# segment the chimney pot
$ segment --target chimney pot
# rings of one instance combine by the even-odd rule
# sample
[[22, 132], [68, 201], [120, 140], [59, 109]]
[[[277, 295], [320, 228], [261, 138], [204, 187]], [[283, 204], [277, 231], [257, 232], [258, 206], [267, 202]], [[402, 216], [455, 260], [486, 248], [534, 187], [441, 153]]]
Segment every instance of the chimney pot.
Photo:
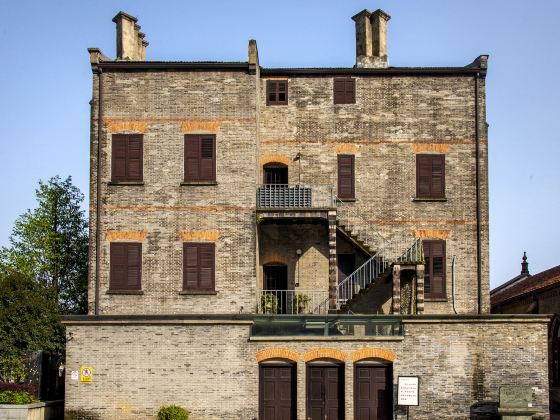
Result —
[[117, 60], [129, 60], [140, 61], [145, 60], [145, 51], [148, 44], [144, 39], [145, 35], [140, 31], [141, 27], [137, 23], [137, 18], [121, 11], [113, 19], [117, 26]]
[[356, 67], [363, 68], [388, 68], [387, 42], [387, 23], [390, 19], [389, 15], [380, 9], [372, 13], [365, 9], [351, 18], [356, 22]]

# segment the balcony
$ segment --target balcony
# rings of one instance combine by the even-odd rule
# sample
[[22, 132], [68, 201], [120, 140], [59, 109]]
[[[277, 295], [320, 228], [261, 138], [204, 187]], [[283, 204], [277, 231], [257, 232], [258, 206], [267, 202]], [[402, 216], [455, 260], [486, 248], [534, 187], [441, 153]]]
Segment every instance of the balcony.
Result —
[[328, 291], [307, 290], [259, 290], [257, 296], [257, 314], [282, 315], [327, 314], [329, 309], [329, 295]]
[[260, 217], [273, 219], [290, 218], [315, 218], [326, 219], [328, 210], [335, 209], [335, 192], [333, 186], [329, 185], [308, 185], [300, 184], [296, 185], [280, 184], [264, 184], [257, 187], [257, 196], [256, 194], [257, 210]]

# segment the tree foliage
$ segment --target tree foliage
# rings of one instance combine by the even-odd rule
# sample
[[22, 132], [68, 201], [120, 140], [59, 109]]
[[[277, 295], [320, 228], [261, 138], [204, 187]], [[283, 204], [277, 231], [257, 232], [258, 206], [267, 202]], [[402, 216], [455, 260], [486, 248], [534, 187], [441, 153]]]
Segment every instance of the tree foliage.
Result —
[[25, 277], [34, 279], [47, 290], [53, 291], [63, 313], [85, 313], [87, 309], [88, 227], [84, 212], [80, 207], [84, 197], [78, 188], [73, 185], [71, 176], [63, 180], [57, 176], [45, 182], [40, 181], [36, 194], [38, 204], [37, 208], [28, 211], [19, 217], [14, 226], [10, 239], [11, 247], [0, 249], [0, 274], [8, 275], [19, 273]]
[[41, 284], [32, 279], [19, 274], [10, 274], [8, 275], [0, 275], [0, 356], [8, 357], [18, 355], [25, 351], [42, 350], [47, 350], [59, 355], [64, 352], [64, 328], [61, 323], [60, 310], [55, 297], [53, 289], [47, 289]]

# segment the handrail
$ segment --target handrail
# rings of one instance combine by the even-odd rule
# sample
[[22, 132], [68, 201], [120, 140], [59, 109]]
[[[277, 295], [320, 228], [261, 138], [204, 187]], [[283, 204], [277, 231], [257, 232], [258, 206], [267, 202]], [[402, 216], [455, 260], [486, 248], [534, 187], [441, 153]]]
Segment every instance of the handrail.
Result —
[[411, 245], [411, 239], [398, 239], [388, 240], [372, 229], [368, 229], [366, 220], [354, 209], [350, 207], [337, 197], [334, 198], [337, 206], [337, 220], [351, 233], [357, 219], [366, 228], [358, 230], [356, 234], [369, 249], [376, 249], [375, 254], [371, 257], [341, 282], [337, 285], [336, 298], [336, 305], [337, 309], [362, 289], [366, 287], [382, 274], [395, 262], [420, 262], [424, 260], [422, 243], [421, 239], [413, 239]]
[[263, 184], [257, 186], [257, 190], [256, 199], [258, 208], [335, 208], [334, 197], [334, 189], [332, 185], [326, 184], [316, 184], [312, 185], [304, 184]]

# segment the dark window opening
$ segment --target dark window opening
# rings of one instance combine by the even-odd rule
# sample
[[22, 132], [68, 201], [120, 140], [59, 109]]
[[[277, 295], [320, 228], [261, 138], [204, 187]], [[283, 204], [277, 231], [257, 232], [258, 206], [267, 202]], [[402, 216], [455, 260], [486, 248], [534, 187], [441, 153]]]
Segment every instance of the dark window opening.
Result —
[[288, 167], [284, 165], [278, 164], [269, 164], [264, 167], [263, 170], [264, 179], [263, 180], [264, 184], [268, 184], [287, 185], [288, 183]]
[[267, 80], [267, 105], [288, 105], [288, 80], [283, 80], [279, 81], [277, 80]]

